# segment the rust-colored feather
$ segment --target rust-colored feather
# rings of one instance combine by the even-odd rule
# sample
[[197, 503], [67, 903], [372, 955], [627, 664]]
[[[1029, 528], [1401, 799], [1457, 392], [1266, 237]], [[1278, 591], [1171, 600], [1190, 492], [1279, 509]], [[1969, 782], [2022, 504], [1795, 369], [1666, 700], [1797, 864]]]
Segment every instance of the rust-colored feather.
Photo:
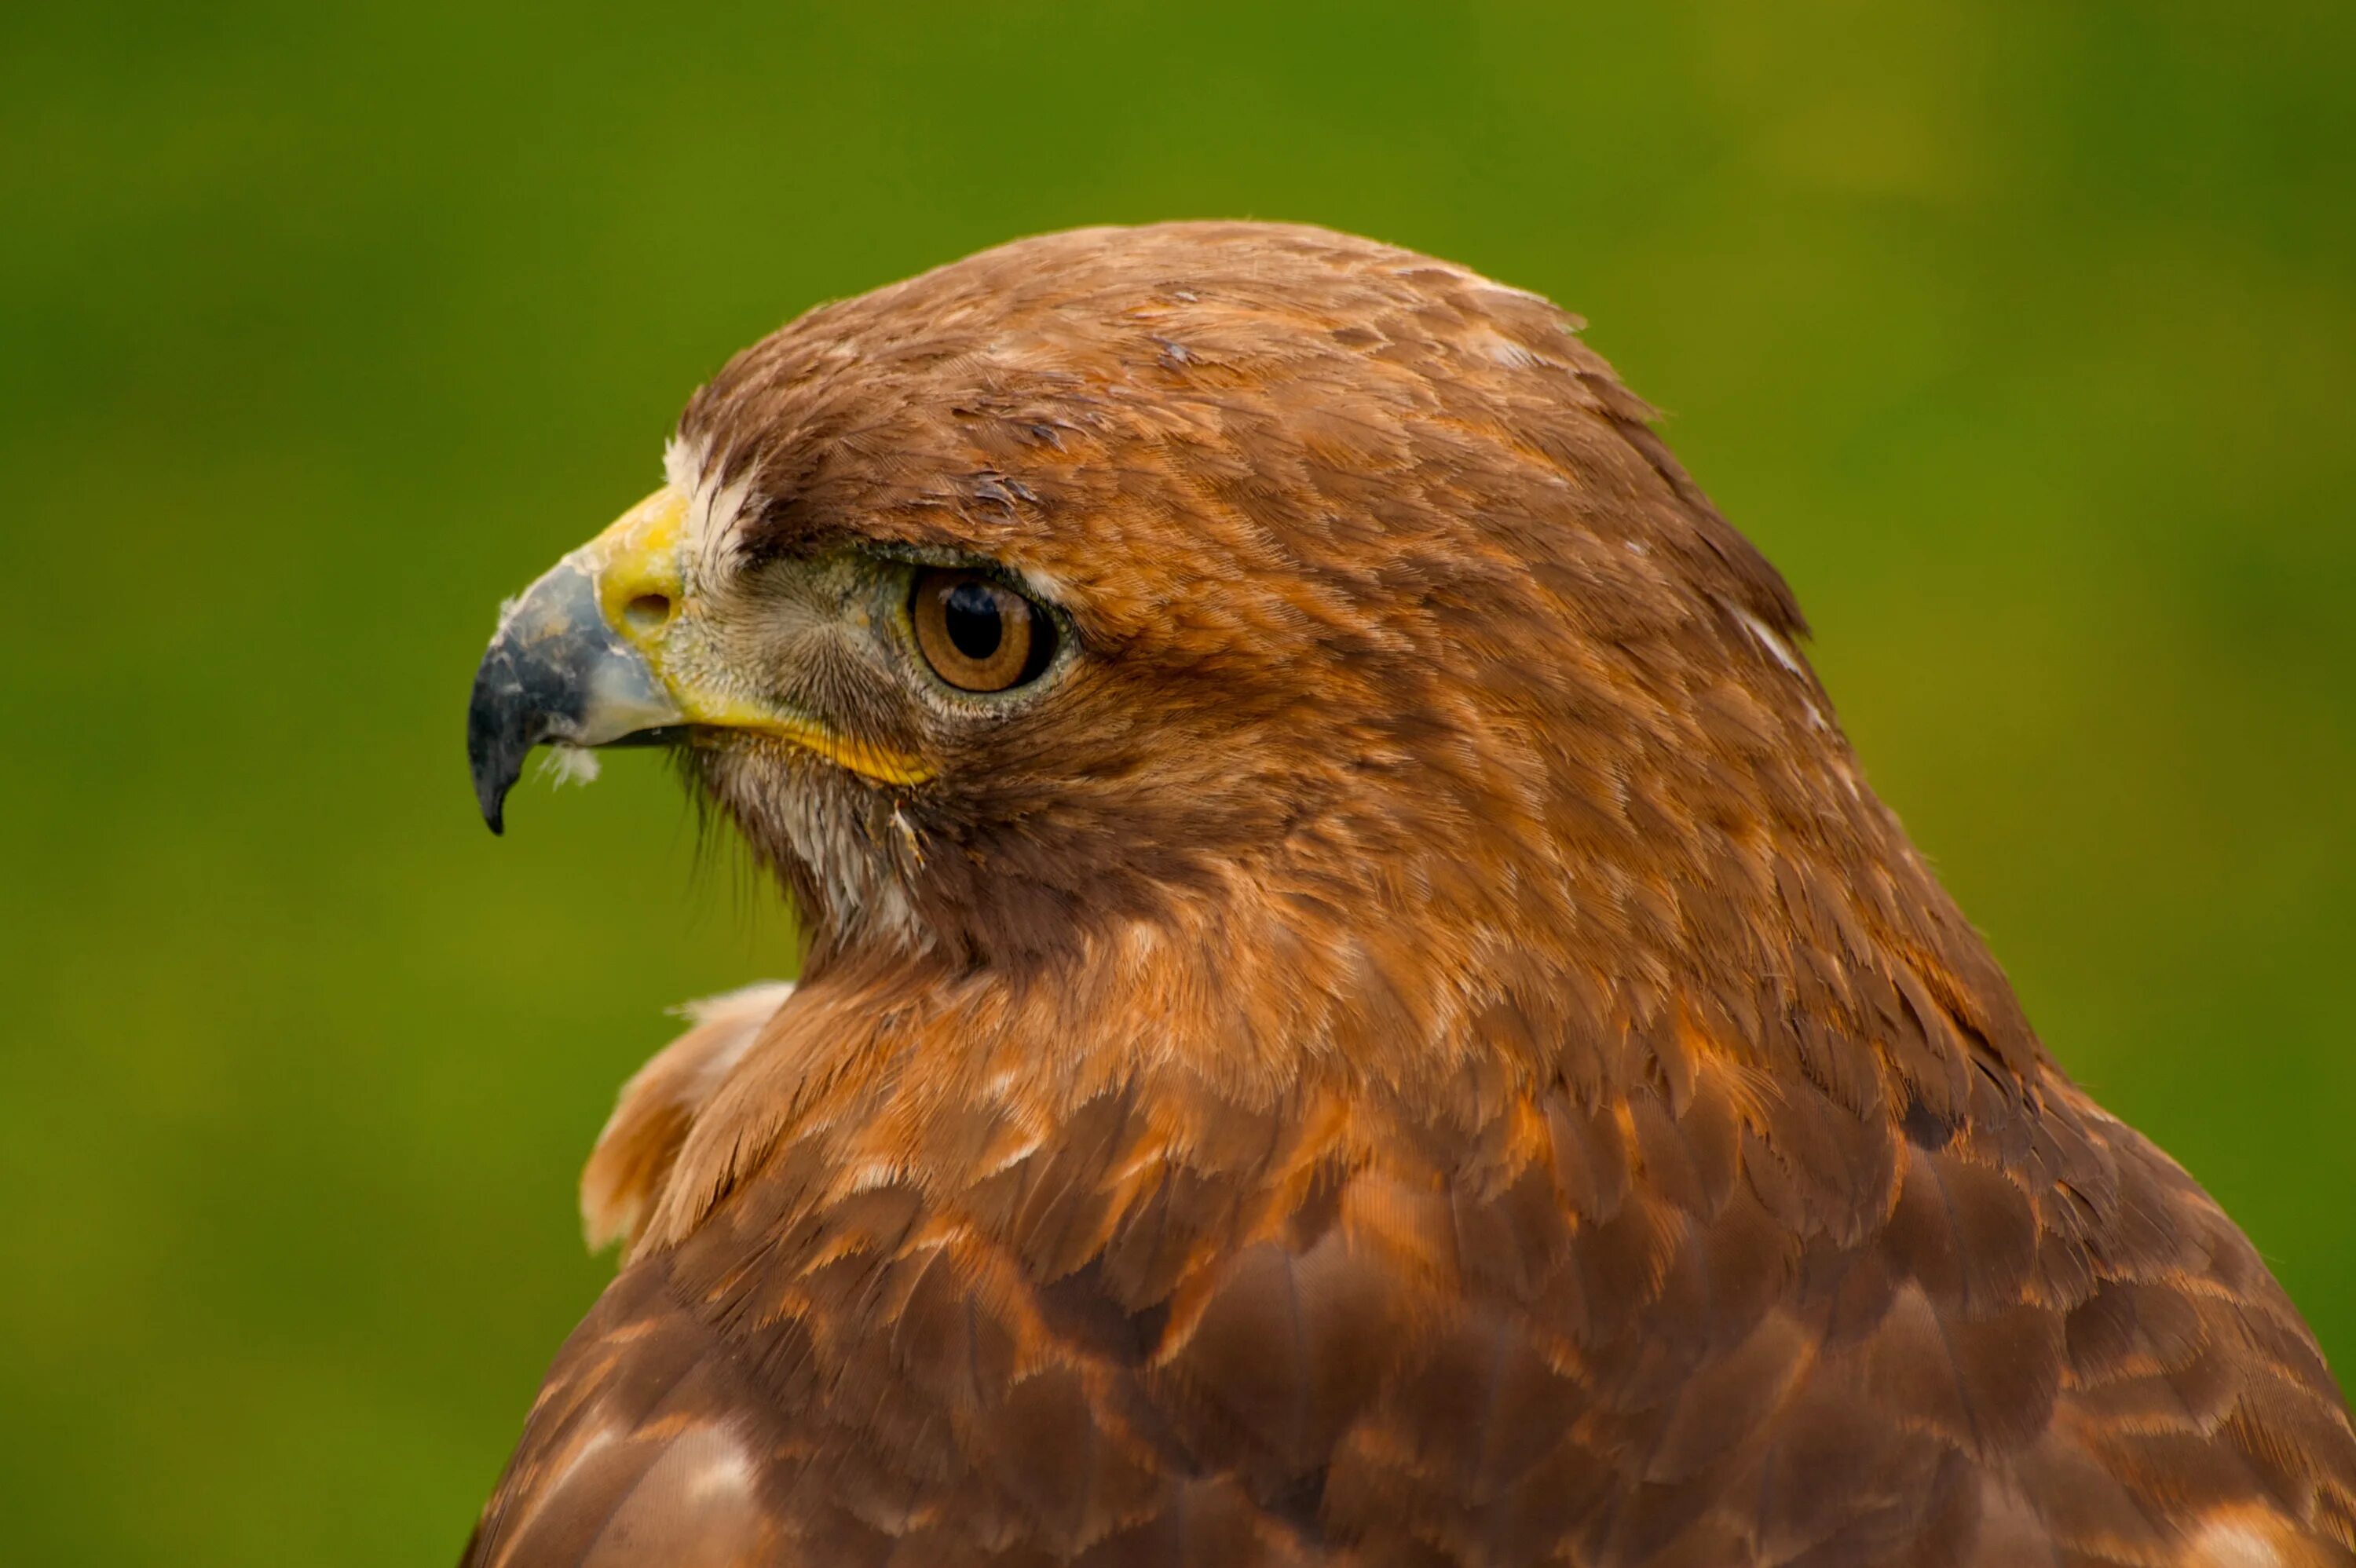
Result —
[[690, 1126], [756, 1039], [761, 1029], [791, 993], [791, 986], [772, 981], [684, 1006], [694, 1026], [659, 1054], [627, 1082], [582, 1175], [581, 1200], [585, 1237], [593, 1252], [616, 1242], [634, 1243], [666, 1184]]
[[1994, 963], [1862, 778], [1796, 645], [1804, 627], [1782, 581], [1704, 499], [1568, 316], [1447, 263], [1310, 229], [1182, 224], [1028, 240], [809, 315], [737, 357], [689, 407], [681, 447], [748, 494], [738, 544], [749, 560], [844, 544], [984, 556], [1058, 599], [1085, 652], [1057, 691], [989, 725], [899, 737], [940, 763], [932, 783], [893, 791], [748, 741], [699, 756], [703, 780], [797, 892], [813, 944], [801, 987], [731, 1002], [634, 1080], [584, 1185], [592, 1234], [631, 1240], [622, 1274], [561, 1353], [468, 1554], [482, 1568], [628, 1563], [951, 1564], [2229, 1565], [2356, 1563], [2356, 1438], [2312, 1339], [2247, 1243], [2190, 1179], [2052, 1066]]

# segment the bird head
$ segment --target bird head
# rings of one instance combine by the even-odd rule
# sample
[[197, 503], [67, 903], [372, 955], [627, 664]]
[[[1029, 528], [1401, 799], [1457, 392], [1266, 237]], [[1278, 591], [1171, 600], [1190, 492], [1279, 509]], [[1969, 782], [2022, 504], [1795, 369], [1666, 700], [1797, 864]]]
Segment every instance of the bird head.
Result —
[[1795, 648], [1804, 625], [1781, 578], [1711, 509], [1569, 316], [1542, 299], [1426, 257], [1309, 228], [1189, 223], [1067, 233], [1014, 243], [802, 317], [737, 357], [690, 401], [667, 453], [667, 483], [510, 603], [477, 680], [469, 728], [476, 784], [491, 826], [531, 745], [669, 742], [798, 902], [816, 968], [848, 948], [941, 953], [968, 967], [1033, 968], [1141, 931], [1189, 931], [1210, 948], [1310, 975], [1340, 971], [1461, 976], [1612, 954], [1612, 983], [1719, 965], [1757, 974], [1794, 923], [1790, 857], [1888, 862], [1912, 855], [1859, 784], [1821, 690]]

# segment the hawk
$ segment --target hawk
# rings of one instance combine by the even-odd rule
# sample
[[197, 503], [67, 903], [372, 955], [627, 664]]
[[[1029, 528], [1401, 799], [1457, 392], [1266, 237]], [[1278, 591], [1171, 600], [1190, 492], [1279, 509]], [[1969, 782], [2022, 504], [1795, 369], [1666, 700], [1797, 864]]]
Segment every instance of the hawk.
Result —
[[2246, 1239], [2192, 1179], [2058, 1070], [1990, 955], [1863, 777], [1800, 645], [1806, 628], [1784, 581], [1712, 507], [1563, 311], [1446, 261], [1311, 228], [1226, 223], [1091, 229], [1023, 240], [805, 315], [731, 360], [689, 403], [664, 457], [668, 482], [509, 604], [472, 693], [470, 761], [490, 826], [532, 745], [663, 744], [791, 894], [807, 947], [800, 981], [721, 997], [626, 1088], [583, 1188], [591, 1240], [622, 1243], [619, 1274], [559, 1353], [466, 1556], [477, 1568], [662, 1565], [1438, 1565], [2297, 1568], [2356, 1561], [2356, 1439], [2315, 1341]]

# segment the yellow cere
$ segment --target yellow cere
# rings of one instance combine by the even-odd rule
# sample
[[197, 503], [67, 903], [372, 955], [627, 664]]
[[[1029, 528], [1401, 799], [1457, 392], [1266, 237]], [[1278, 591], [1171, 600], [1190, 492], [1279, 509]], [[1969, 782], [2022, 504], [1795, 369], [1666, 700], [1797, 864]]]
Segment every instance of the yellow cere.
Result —
[[[678, 490], [665, 485], [626, 511], [586, 547], [586, 563], [596, 582], [599, 605], [608, 624], [652, 657], [654, 642], [680, 606], [684, 589], [680, 549], [690, 500]], [[659, 601], [668, 607], [659, 618], [634, 613], [633, 606], [640, 601]]]
[[827, 761], [882, 784], [912, 785], [929, 781], [937, 770], [921, 759], [844, 736], [808, 716], [774, 710], [682, 677], [663, 656], [667, 636], [683, 606], [685, 588], [680, 559], [689, 497], [667, 485], [626, 511], [582, 552], [595, 582], [599, 607], [607, 624], [646, 657], [689, 723], [770, 733], [802, 747]]

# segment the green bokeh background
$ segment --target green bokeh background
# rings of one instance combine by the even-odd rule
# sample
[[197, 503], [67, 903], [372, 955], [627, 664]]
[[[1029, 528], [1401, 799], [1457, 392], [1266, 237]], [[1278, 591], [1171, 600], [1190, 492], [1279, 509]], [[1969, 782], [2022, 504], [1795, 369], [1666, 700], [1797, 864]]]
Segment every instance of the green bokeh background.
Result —
[[1868, 766], [1994, 943], [2061, 1060], [2185, 1161], [2249, 1228], [2341, 1363], [2355, 1361], [2355, 837], [2356, 8], [2338, 3], [1438, 5], [707, 5], [552, 11], [241, 2], [200, 7], [17, 6], [0, 26], [0, 425], [10, 656], [0, 677], [0, 1181], [11, 1199], [0, 1242], [0, 1555], [18, 1563], [438, 1563], [455, 1555], [552, 1349], [606, 1275], [574, 1232], [573, 1176], [619, 1081], [666, 1036], [665, 1005], [790, 968], [790, 927], [730, 861], [704, 866], [671, 780], [632, 754], [587, 791], [521, 790], [500, 843], [477, 823], [459, 757], [464, 692], [498, 600], [648, 488], [677, 405], [730, 351], [801, 309], [1022, 233], [1084, 222], [1224, 214], [1314, 219], [1438, 251], [1572, 304], [1725, 508], [1787, 571], [1817, 624], [1816, 656]]

